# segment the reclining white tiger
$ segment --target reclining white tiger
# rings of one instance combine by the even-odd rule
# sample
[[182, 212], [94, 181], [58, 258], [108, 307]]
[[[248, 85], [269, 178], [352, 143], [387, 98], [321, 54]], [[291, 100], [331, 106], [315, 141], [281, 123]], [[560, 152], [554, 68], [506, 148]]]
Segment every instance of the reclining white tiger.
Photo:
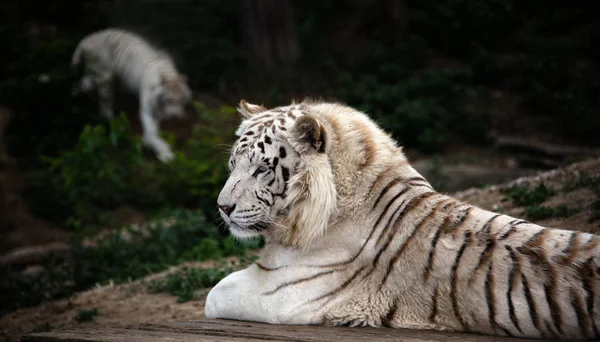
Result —
[[178, 72], [173, 61], [168, 54], [153, 47], [141, 37], [125, 30], [111, 28], [92, 33], [81, 40], [74, 52], [72, 58], [72, 66], [77, 68], [83, 60], [85, 67], [85, 74], [79, 86], [75, 88], [75, 92], [88, 91], [95, 87], [98, 91], [100, 112], [107, 118], [113, 117], [113, 82], [116, 77], [130, 90], [137, 93], [139, 97], [139, 113], [143, 130], [143, 143], [154, 150], [159, 160], [166, 162], [173, 159], [174, 155], [169, 146], [159, 135], [159, 122], [166, 117], [182, 117], [185, 113], [185, 107], [191, 106], [192, 94], [186, 82], [186, 77]]
[[205, 317], [257, 321], [278, 324], [313, 324], [365, 326], [461, 331], [536, 338], [599, 339], [600, 301], [599, 236], [581, 232], [545, 228], [523, 220], [487, 211], [437, 192], [409, 163], [395, 141], [364, 114], [341, 104], [306, 102], [270, 110], [241, 101], [239, 111], [244, 118], [236, 133], [239, 137], [233, 147], [229, 163], [231, 173], [218, 198], [220, 213], [235, 238], [245, 238], [262, 235], [268, 239], [258, 262], [221, 280], [209, 293], [205, 307]]

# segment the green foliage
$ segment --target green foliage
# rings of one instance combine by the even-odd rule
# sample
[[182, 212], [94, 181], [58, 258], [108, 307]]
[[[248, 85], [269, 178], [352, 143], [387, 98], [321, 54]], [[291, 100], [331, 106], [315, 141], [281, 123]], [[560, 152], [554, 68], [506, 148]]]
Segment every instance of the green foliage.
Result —
[[571, 179], [565, 183], [562, 190], [566, 192], [572, 191], [581, 188], [586, 188], [592, 190], [596, 196], [596, 200], [592, 204], [591, 208], [592, 212], [588, 220], [589, 223], [595, 222], [600, 220], [600, 176], [593, 177], [586, 173], [582, 171], [575, 179]]
[[535, 205], [539, 204], [543, 202], [550, 197], [556, 194], [556, 192], [553, 188], [545, 186], [544, 182], [539, 184], [539, 185], [532, 189], [531, 190], [529, 185], [525, 185], [521, 186], [515, 185], [507, 189], [503, 190], [503, 193], [511, 199], [515, 205], [524, 206]]
[[48, 157], [44, 158], [50, 165], [49, 171], [52, 179], [57, 181], [56, 193], [62, 196], [73, 205], [73, 215], [69, 219], [69, 225], [78, 229], [86, 221], [90, 221], [89, 213], [97, 208], [102, 210], [113, 209], [120, 204], [120, 199], [136, 177], [135, 171], [142, 163], [142, 151], [141, 140], [134, 136], [126, 116], [122, 116], [111, 119], [107, 129], [102, 125], [85, 125], [74, 148], [64, 152], [55, 158]]
[[600, 177], [593, 177], [588, 174], [582, 171], [576, 178], [567, 180], [564, 185], [562, 190], [566, 192], [581, 188], [586, 188], [591, 189], [595, 191], [596, 195], [600, 196]]
[[348, 76], [342, 79], [338, 96], [351, 104], [355, 103], [359, 109], [366, 111], [376, 120], [392, 132], [403, 145], [418, 146], [422, 150], [429, 153], [442, 151], [447, 142], [457, 139], [474, 143], [486, 142], [491, 118], [479, 108], [469, 104], [473, 102], [472, 97], [481, 96], [471, 82], [472, 75], [468, 68], [443, 70], [427, 71], [405, 77], [402, 79], [386, 80], [384, 75], [366, 75]]
[[552, 217], [568, 217], [573, 215], [579, 212], [580, 210], [575, 208], [571, 208], [564, 204], [562, 204], [555, 207], [550, 207], [537, 205], [533, 205], [525, 207], [525, 212], [528, 219], [533, 220], [540, 220]]
[[84, 309], [80, 309], [73, 319], [78, 323], [88, 322], [93, 321], [94, 317], [98, 315], [98, 311], [97, 308], [94, 308], [90, 310]]
[[[110, 281], [121, 283], [157, 272], [184, 261], [197, 261], [235, 255], [243, 255], [245, 251], [259, 247], [261, 242], [255, 241], [242, 245], [221, 237], [216, 227], [208, 223], [200, 211], [181, 210], [163, 211], [148, 228], [142, 230], [129, 227], [114, 231], [92, 246], [85, 247], [79, 239], [72, 241], [72, 251], [65, 257], [52, 257], [44, 264], [46, 272], [39, 278], [25, 278], [13, 272], [6, 272], [0, 276], [0, 314], [19, 308], [36, 305], [45, 301], [59, 299], [98, 284], [104, 284]], [[206, 250], [197, 248], [211, 246]]]
[[526, 217], [531, 220], [540, 220], [552, 217], [568, 217], [580, 211], [578, 208], [571, 208], [564, 204], [558, 205], [554, 207], [540, 205], [549, 198], [555, 195], [557, 192], [553, 187], [548, 187], [543, 183], [541, 183], [533, 189], [527, 184], [521, 186], [515, 185], [502, 191], [507, 197], [504, 199], [511, 199], [514, 205], [524, 206]]
[[227, 156], [223, 147], [232, 140], [232, 132], [224, 133], [222, 127], [236, 119], [234, 108], [225, 106], [217, 109], [208, 109], [201, 103], [195, 103], [205, 124], [194, 129], [191, 136], [176, 153], [175, 159], [167, 164], [145, 159], [140, 138], [135, 136], [125, 115], [113, 118], [107, 124], [85, 125], [75, 145], [57, 156], [43, 158], [49, 169], [27, 175], [28, 187], [26, 196], [33, 212], [40, 217], [66, 223], [71, 229], [79, 231], [104, 223], [103, 218], [108, 211], [115, 210], [125, 204], [151, 213], [166, 208], [179, 207], [202, 208], [207, 216], [212, 217], [217, 196], [227, 176]]
[[212, 269], [212, 268], [205, 269], [201, 268], [190, 268], [184, 267], [176, 272], [167, 274], [166, 279], [154, 280], [147, 285], [151, 292], [167, 292], [177, 297], [177, 302], [179, 303], [188, 301], [194, 298], [194, 293], [197, 289], [209, 287], [216, 285], [220, 280], [233, 271], [231, 268]]
[[194, 294], [196, 290], [213, 286], [230, 273], [236, 270], [247, 266], [256, 261], [257, 257], [246, 257], [241, 254], [233, 252], [240, 255], [239, 261], [234, 261], [230, 264], [222, 262], [217, 267], [213, 268], [183, 267], [175, 272], [169, 273], [165, 278], [153, 280], [145, 284], [151, 292], [167, 292], [177, 297], [177, 302], [179, 303], [188, 301], [194, 298]]

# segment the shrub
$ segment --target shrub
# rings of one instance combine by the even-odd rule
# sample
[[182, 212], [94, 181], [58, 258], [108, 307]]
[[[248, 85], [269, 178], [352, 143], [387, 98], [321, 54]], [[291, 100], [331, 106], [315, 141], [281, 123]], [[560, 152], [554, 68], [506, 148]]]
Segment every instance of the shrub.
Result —
[[129, 227], [114, 231], [94, 245], [85, 248], [81, 239], [73, 239], [71, 252], [66, 256], [56, 256], [48, 259], [44, 266], [45, 271], [40, 278], [27, 278], [9, 270], [0, 274], [0, 315], [16, 309], [36, 305], [42, 302], [67, 297], [73, 293], [87, 289], [97, 284], [105, 284], [111, 281], [118, 283], [140, 278], [152, 273], [164, 270], [183, 261], [217, 259], [225, 256], [242, 255], [248, 250], [261, 246], [260, 240], [251, 241], [242, 245], [230, 239], [223, 239], [215, 226], [208, 223], [201, 211], [177, 210], [168, 210], [159, 214], [154, 222], [142, 230]]

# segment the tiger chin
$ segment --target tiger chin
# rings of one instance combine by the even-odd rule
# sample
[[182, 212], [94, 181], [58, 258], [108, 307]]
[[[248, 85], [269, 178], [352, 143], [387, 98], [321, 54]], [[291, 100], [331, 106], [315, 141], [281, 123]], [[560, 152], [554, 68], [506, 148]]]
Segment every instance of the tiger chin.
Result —
[[412, 167], [396, 142], [365, 114], [342, 104], [307, 101], [270, 109], [241, 100], [238, 110], [242, 118], [229, 161], [230, 175], [218, 198], [219, 212], [234, 236], [240, 239], [262, 235], [267, 241], [256, 264], [223, 278], [207, 295], [205, 317], [289, 324], [364, 326], [469, 332], [493, 335], [553, 339], [599, 339], [600, 303], [600, 237], [588, 233], [546, 228], [521, 219], [488, 211], [439, 193]]

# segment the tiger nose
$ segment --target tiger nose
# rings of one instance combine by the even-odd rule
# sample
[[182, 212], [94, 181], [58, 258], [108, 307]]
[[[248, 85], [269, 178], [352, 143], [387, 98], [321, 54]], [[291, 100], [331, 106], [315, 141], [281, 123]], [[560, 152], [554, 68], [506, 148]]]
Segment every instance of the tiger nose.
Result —
[[234, 203], [232, 206], [222, 205], [218, 205], [218, 208], [224, 213], [228, 216], [235, 210], [236, 205]]

